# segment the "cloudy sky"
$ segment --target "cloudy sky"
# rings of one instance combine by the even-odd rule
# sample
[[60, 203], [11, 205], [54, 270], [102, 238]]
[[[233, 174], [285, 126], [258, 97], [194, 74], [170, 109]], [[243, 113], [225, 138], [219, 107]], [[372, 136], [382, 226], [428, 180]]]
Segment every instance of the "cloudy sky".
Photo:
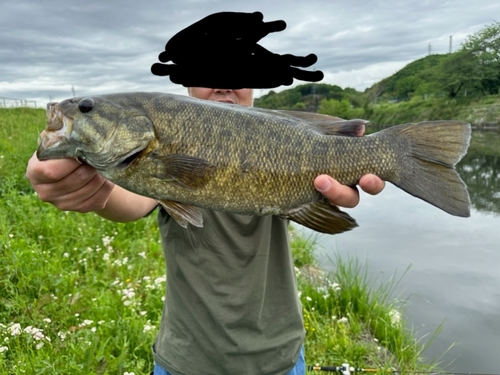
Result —
[[[473, 1], [469, 0], [439, 1], [413, 0], [258, 0], [246, 1], [232, 0], [111, 0], [103, 1], [43, 0], [16, 0], [2, 3], [0, 17], [0, 106], [4, 97], [35, 100], [40, 108], [50, 100], [57, 101], [71, 97], [73, 87], [77, 96], [115, 92], [144, 91], [160, 91], [184, 94], [186, 90], [181, 86], [172, 84], [168, 77], [160, 77], [150, 74], [150, 66], [155, 63], [166, 42], [177, 32], [208, 15], [219, 11], [260, 12], [264, 13], [264, 21], [285, 20], [288, 27], [282, 32], [270, 34], [260, 42], [264, 47], [276, 53], [302, 55], [314, 53], [319, 57], [314, 68], [325, 73], [323, 82], [363, 90], [400, 69], [409, 62], [427, 55], [430, 45], [433, 53], [448, 53], [451, 35], [455, 51], [465, 37], [500, 19], [500, 2], [496, 0]], [[267, 90], [256, 90], [256, 96], [263, 94]]]

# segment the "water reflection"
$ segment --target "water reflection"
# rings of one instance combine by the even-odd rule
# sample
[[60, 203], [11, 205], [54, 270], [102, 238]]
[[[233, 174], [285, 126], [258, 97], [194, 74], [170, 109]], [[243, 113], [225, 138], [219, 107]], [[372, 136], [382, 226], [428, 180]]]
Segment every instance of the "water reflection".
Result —
[[462, 178], [468, 187], [472, 205], [476, 210], [496, 213], [500, 215], [500, 132], [484, 132], [474, 131], [472, 135], [472, 141], [468, 151], [465, 156], [456, 168]]

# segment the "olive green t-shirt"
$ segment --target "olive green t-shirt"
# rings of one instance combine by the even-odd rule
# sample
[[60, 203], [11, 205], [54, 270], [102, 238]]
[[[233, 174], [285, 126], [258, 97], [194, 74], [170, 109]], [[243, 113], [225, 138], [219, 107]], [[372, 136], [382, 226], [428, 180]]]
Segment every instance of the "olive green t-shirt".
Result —
[[155, 362], [174, 375], [258, 375], [285, 374], [293, 368], [304, 340], [304, 332], [292, 257], [289, 247], [287, 221], [271, 216], [246, 216], [203, 210], [204, 227], [198, 228], [188, 225], [187, 229], [180, 226], [161, 208], [158, 218], [162, 238], [167, 270], [167, 289], [160, 329], [154, 347]]

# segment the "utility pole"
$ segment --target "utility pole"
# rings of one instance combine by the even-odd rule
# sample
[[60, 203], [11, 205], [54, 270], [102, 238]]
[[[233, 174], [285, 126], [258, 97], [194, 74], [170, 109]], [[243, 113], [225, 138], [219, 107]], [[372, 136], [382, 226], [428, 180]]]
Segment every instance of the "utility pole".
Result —
[[432, 48], [431, 43], [429, 43], [428, 48], [428, 55], [431, 55], [432, 53]]
[[449, 54], [453, 53], [452, 52], [452, 37], [450, 34], [449, 41]]

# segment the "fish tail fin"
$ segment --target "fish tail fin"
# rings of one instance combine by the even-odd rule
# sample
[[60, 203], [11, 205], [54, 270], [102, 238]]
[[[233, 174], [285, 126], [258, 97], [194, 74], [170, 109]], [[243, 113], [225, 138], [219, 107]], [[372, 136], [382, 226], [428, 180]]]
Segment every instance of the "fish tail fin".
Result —
[[466, 153], [470, 143], [471, 127], [469, 123], [456, 121], [431, 121], [414, 124], [407, 124], [390, 128], [386, 130], [396, 136], [402, 137], [408, 142], [404, 151], [405, 156], [402, 161], [401, 172], [394, 181], [390, 181], [408, 193], [425, 201], [455, 216], [466, 217], [470, 216], [470, 201], [467, 187], [454, 168]]

